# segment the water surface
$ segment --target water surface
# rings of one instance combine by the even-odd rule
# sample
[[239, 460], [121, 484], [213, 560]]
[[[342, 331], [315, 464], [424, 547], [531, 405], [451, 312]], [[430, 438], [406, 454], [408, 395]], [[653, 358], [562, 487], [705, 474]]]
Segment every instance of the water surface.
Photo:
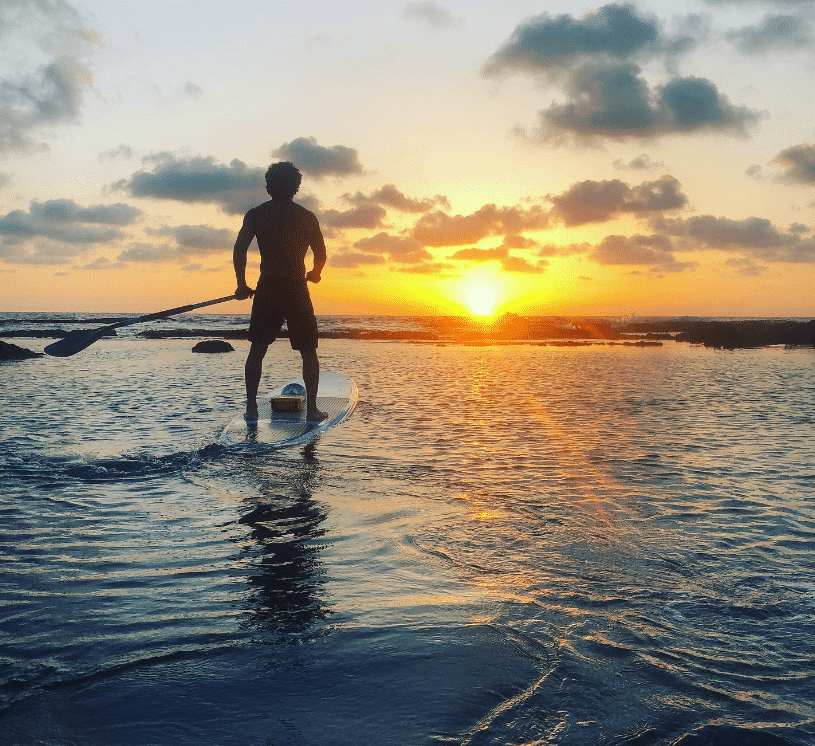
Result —
[[[1, 364], [0, 425], [2, 584], [0, 588], [0, 728], [9, 744], [716, 744], [809, 744], [815, 739], [815, 466], [815, 353], [799, 348], [721, 352], [671, 343], [659, 348], [489, 347], [329, 340], [320, 344], [323, 368], [351, 374], [361, 391], [354, 417], [310, 446], [263, 454], [230, 453], [217, 444], [218, 432], [240, 406], [244, 342], [230, 355], [192, 355], [190, 340], [102, 340], [78, 356]], [[297, 374], [297, 359], [285, 343], [272, 346], [267, 363], [268, 387]]]

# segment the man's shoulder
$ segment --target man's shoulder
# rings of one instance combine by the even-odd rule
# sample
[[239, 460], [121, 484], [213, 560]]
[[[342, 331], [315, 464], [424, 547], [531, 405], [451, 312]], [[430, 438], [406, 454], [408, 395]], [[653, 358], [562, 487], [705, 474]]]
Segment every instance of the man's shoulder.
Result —
[[298, 214], [308, 218], [316, 220], [316, 215], [311, 211], [302, 205], [298, 203], [292, 201], [290, 204], [294, 207]]
[[246, 218], [286, 214], [295, 215], [301, 218], [317, 220], [316, 214], [299, 204], [292, 201], [279, 202], [274, 200], [269, 200], [261, 204], [248, 210], [246, 214]]
[[254, 218], [264, 213], [265, 211], [266, 205], [270, 204], [271, 200], [251, 208], [245, 213], [245, 219], [250, 221]]

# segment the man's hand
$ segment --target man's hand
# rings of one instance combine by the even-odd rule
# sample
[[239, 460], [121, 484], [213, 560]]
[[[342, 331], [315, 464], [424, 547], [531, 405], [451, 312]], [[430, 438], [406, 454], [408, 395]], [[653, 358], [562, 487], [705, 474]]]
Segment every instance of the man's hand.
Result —
[[237, 300], [244, 300], [251, 297], [254, 293], [254, 290], [245, 284], [240, 284], [237, 288], [234, 295]]
[[313, 269], [306, 274], [306, 280], [315, 283], [319, 283], [321, 278], [321, 273], [318, 271]]

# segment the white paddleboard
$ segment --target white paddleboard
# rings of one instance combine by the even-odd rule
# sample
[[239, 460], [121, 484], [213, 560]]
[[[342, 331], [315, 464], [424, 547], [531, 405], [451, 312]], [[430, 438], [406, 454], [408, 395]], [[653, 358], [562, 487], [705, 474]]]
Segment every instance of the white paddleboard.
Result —
[[302, 378], [291, 381], [258, 399], [258, 423], [246, 423], [242, 412], [234, 417], [221, 433], [220, 442], [228, 448], [243, 448], [264, 450], [281, 448], [306, 443], [339, 424], [353, 412], [358, 400], [358, 390], [353, 380], [343, 374], [327, 371], [321, 372], [316, 406], [329, 416], [320, 422], [307, 422], [305, 410], [280, 412], [272, 410], [271, 399], [282, 394], [291, 385], [303, 387]]

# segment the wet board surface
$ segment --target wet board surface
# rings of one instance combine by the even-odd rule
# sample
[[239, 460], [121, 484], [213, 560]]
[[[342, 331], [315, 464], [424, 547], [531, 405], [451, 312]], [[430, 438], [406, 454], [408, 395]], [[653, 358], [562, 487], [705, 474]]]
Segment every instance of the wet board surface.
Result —
[[224, 429], [219, 440], [226, 447], [264, 450], [280, 448], [306, 443], [339, 424], [353, 412], [358, 400], [358, 390], [353, 380], [340, 373], [326, 371], [321, 373], [316, 407], [329, 415], [325, 420], [318, 422], [307, 422], [305, 408], [299, 412], [272, 412], [271, 400], [293, 384], [303, 386], [303, 379], [294, 379], [258, 398], [258, 420], [256, 424], [247, 424], [243, 417], [243, 411], [237, 414]]

